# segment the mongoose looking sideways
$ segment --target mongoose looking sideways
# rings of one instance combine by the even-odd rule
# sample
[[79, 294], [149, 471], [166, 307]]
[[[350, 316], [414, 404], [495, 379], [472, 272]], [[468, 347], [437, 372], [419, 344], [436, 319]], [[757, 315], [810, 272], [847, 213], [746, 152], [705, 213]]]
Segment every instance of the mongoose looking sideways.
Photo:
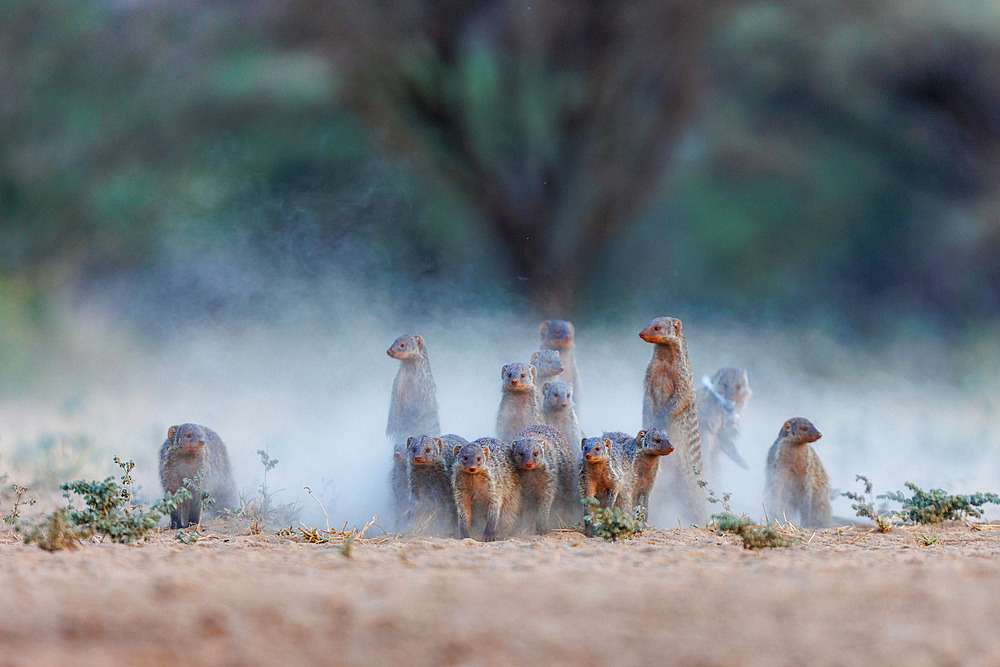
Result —
[[497, 415], [496, 432], [498, 440], [508, 443], [519, 432], [527, 426], [544, 423], [536, 380], [536, 369], [531, 365], [519, 362], [514, 362], [503, 367], [501, 375], [503, 381], [502, 396]]
[[395, 378], [393, 385], [386, 434], [392, 442], [402, 442], [415, 435], [440, 433], [436, 386], [431, 373], [427, 349], [421, 336], [412, 334], [405, 334], [398, 337], [386, 352], [389, 356], [402, 362]]
[[655, 348], [645, 374], [642, 428], [647, 430], [657, 428], [665, 429], [670, 441], [676, 449], [676, 454], [668, 459], [663, 465], [669, 493], [685, 521], [696, 523], [703, 522], [707, 517], [707, 504], [698, 482], [702, 467], [701, 446], [693, 378], [681, 321], [671, 317], [659, 317], [652, 320], [638, 335], [645, 341], [654, 344]]
[[455, 459], [452, 472], [452, 484], [460, 537], [465, 538], [469, 537], [474, 526], [484, 524], [483, 541], [494, 541], [511, 533], [519, 517], [521, 491], [510, 453], [510, 447], [493, 438], [480, 438], [464, 446], [454, 447]]
[[666, 431], [662, 429], [651, 429], [649, 430], [640, 430], [634, 439], [630, 438], [625, 444], [626, 455], [632, 463], [636, 475], [634, 500], [635, 504], [648, 508], [649, 496], [655, 483], [660, 463], [660, 457], [668, 455], [675, 450], [668, 438]]
[[535, 366], [537, 373], [537, 383], [540, 385], [553, 380], [565, 370], [561, 362], [560, 355], [557, 350], [549, 349], [543, 349], [533, 353], [530, 360], [531, 365]]
[[414, 505], [413, 513], [417, 524], [426, 516], [435, 516], [430, 526], [434, 532], [454, 533], [456, 520], [454, 500], [451, 485], [451, 468], [456, 447], [460, 448], [468, 443], [465, 439], [452, 433], [438, 437], [423, 435], [409, 438], [406, 447], [407, 456], [406, 471], [410, 496]]
[[765, 505], [772, 518], [784, 517], [787, 511], [797, 513], [801, 525], [807, 527], [829, 527], [832, 523], [829, 478], [817, 454], [810, 444], [820, 438], [821, 434], [809, 420], [799, 417], [787, 420], [782, 427], [777, 439], [768, 452], [765, 480]]
[[572, 401], [573, 387], [561, 381], [556, 381], [543, 384], [542, 389], [542, 410], [545, 424], [560, 431], [569, 443], [581, 442], [583, 436]]
[[545, 349], [557, 350], [564, 370], [559, 379], [575, 387], [574, 405], [579, 407], [579, 401], [581, 385], [579, 372], [575, 360], [575, 328], [571, 322], [563, 320], [550, 320], [542, 323], [540, 330], [541, 341], [540, 348]]
[[[601, 507], [609, 509], [615, 507], [627, 512], [631, 512], [635, 481], [635, 471], [625, 452], [624, 443], [630, 437], [622, 433], [606, 433], [600, 438], [589, 438], [581, 441], [582, 458], [579, 468], [579, 487], [581, 499], [592, 498], [597, 499]], [[584, 519], [585, 534], [591, 538], [594, 534], [592, 523]], [[584, 506], [584, 517], [589, 515], [589, 508]]]
[[521, 486], [521, 510], [522, 516], [533, 520], [535, 532], [544, 535], [550, 528], [550, 513], [555, 505], [557, 515], [564, 521], [570, 521], [571, 513], [579, 501], [576, 485], [573, 455], [568, 441], [558, 430], [544, 425], [533, 425], [524, 429], [513, 438], [511, 454]]
[[722, 367], [711, 378], [704, 376], [697, 397], [699, 425], [703, 443], [703, 458], [710, 474], [718, 470], [720, 455], [725, 454], [744, 469], [750, 468], [736, 448], [742, 411], [751, 395], [746, 370], [735, 367]]
[[171, 529], [184, 528], [201, 521], [202, 491], [206, 491], [215, 501], [210, 510], [214, 516], [224, 509], [236, 509], [237, 496], [226, 447], [216, 432], [198, 424], [186, 423], [168, 428], [167, 438], [161, 447], [159, 469], [161, 482], [165, 492], [171, 494], [185, 486], [184, 479], [194, 480], [188, 486], [193, 497], [182, 502], [171, 514]]

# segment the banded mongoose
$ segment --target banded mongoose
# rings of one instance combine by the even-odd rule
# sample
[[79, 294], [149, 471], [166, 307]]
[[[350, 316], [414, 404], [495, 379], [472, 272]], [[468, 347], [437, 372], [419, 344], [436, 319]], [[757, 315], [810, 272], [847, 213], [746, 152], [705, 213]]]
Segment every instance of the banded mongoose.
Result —
[[575, 408], [572, 403], [573, 387], [562, 381], [556, 381], [543, 384], [542, 389], [542, 410], [545, 424], [559, 430], [568, 441], [574, 443], [581, 441], [583, 437], [579, 424]]
[[551, 528], [550, 515], [554, 508], [557, 516], [565, 522], [571, 522], [571, 514], [578, 505], [579, 497], [576, 486], [573, 454], [569, 443], [560, 431], [545, 425], [531, 425], [514, 436], [511, 446], [511, 454], [520, 483], [521, 491], [521, 515], [533, 520], [535, 532], [543, 535]]
[[565, 370], [561, 362], [559, 351], [552, 349], [543, 349], [533, 353], [530, 360], [531, 365], [535, 366], [537, 373], [537, 383], [540, 385], [553, 380]]
[[643, 340], [656, 345], [645, 375], [642, 429], [662, 428], [666, 430], [670, 441], [676, 449], [676, 454], [663, 464], [669, 497], [676, 503], [684, 520], [693, 523], [704, 522], [707, 518], [707, 504], [699, 483], [702, 468], [701, 445], [693, 379], [681, 320], [670, 317], [659, 317], [652, 320], [639, 334]]
[[453, 434], [447, 434], [440, 437], [434, 437], [423, 435], [409, 438], [406, 445], [406, 471], [409, 493], [412, 499], [414, 520], [418, 524], [427, 517], [434, 516], [429, 525], [433, 532], [454, 533], [456, 519], [454, 499], [451, 487], [451, 469], [455, 454], [455, 448], [468, 444], [468, 440]]
[[543, 349], [550, 349], [559, 351], [560, 360], [564, 370], [560, 377], [561, 380], [575, 387], [574, 405], [579, 407], [580, 391], [581, 385], [580, 376], [575, 359], [575, 328], [571, 322], [563, 320], [549, 320], [542, 323], [540, 330], [541, 342], [539, 346]]
[[[625, 452], [624, 443], [630, 436], [618, 432], [605, 434], [601, 437], [590, 438], [581, 440], [582, 459], [579, 466], [579, 487], [581, 499], [596, 498], [603, 509], [617, 507], [626, 512], [631, 512], [635, 482], [635, 471]], [[592, 523], [584, 520], [585, 535], [592, 537], [594, 533]], [[584, 516], [589, 515], [589, 508], [584, 505]]]
[[463, 446], [456, 446], [453, 451], [455, 457], [452, 473], [452, 486], [460, 538], [469, 538], [474, 526], [484, 525], [483, 540], [489, 542], [510, 535], [519, 517], [521, 492], [518, 479], [510, 454], [510, 446], [493, 438], [483, 437]]
[[497, 415], [496, 430], [496, 437], [502, 441], [509, 443], [513, 436], [529, 425], [544, 423], [538, 389], [536, 382], [536, 370], [534, 366], [519, 362], [504, 365], [501, 375], [503, 381], [502, 396]]
[[787, 512], [796, 513], [802, 526], [824, 528], [832, 525], [829, 477], [815, 451], [809, 443], [816, 442], [822, 435], [808, 419], [797, 417], [788, 420], [783, 425], [777, 439], [768, 452], [765, 479], [765, 506], [772, 518], [785, 517]]
[[411, 512], [411, 500], [407, 477], [407, 459], [405, 443], [396, 443], [393, 448], [393, 461], [390, 478], [390, 487], [394, 516], [397, 529], [402, 529], [409, 520]]
[[386, 352], [389, 356], [402, 362], [394, 380], [386, 432], [389, 439], [393, 442], [402, 442], [415, 435], [440, 433], [439, 418], [436, 386], [431, 373], [428, 354], [423, 338], [413, 334], [405, 334], [398, 337]]
[[736, 449], [736, 442], [739, 436], [740, 421], [743, 410], [752, 393], [749, 387], [746, 370], [735, 367], [722, 367], [711, 378], [704, 376], [697, 396], [699, 423], [703, 446], [703, 457], [709, 476], [718, 470], [720, 457], [723, 453], [744, 469], [748, 470], [749, 466]]
[[650, 493], [655, 483], [660, 463], [660, 457], [671, 454], [675, 449], [668, 439], [666, 431], [662, 429], [651, 429], [649, 430], [640, 430], [635, 438], [629, 438], [625, 444], [627, 456], [632, 463], [636, 476], [634, 499], [635, 504], [648, 508], [649, 498]]
[[170, 427], [160, 450], [159, 474], [164, 491], [170, 495], [185, 486], [184, 479], [193, 480], [187, 487], [193, 495], [171, 512], [171, 529], [184, 528], [200, 522], [203, 490], [215, 500], [208, 512], [215, 516], [224, 509], [237, 509], [237, 495], [226, 447], [217, 432], [197, 424], [186, 423]]

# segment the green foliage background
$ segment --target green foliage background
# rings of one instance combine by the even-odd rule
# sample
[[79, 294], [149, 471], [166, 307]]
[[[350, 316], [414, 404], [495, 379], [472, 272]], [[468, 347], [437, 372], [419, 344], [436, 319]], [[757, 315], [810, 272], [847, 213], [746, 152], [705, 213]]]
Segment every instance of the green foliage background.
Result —
[[425, 306], [453, 285], [476, 298], [525, 299], [541, 313], [585, 318], [617, 308], [676, 309], [676, 305], [793, 322], [845, 323], [854, 332], [881, 332], [903, 321], [945, 323], [950, 332], [994, 327], [1000, 295], [1000, 193], [996, 188], [1000, 138], [1000, 10], [988, 2], [699, 3], [696, 9], [669, 2], [598, 4], [601, 14], [565, 14], [556, 3], [314, 3], [10, 0], [0, 6], [0, 325], [0, 339], [25, 349], [42, 345], [50, 295], [112, 289], [123, 312], [136, 316], [133, 299], [184, 304], [196, 315], [238, 315], [275, 286], [321, 284], [331, 276], [386, 289], [382, 297], [399, 308]]

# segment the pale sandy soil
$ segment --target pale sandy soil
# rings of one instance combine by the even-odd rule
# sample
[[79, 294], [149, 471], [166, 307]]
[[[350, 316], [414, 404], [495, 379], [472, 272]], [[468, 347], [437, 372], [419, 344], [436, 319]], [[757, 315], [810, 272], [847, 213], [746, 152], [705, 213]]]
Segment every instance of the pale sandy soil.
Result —
[[[614, 544], [567, 531], [488, 544], [467, 540], [398, 537], [355, 543], [348, 559], [334, 543], [313, 545], [270, 534], [248, 536], [209, 522], [198, 544], [180, 545], [168, 530], [138, 547], [89, 542], [75, 551], [50, 553], [0, 537], [0, 663], [5, 664], [334, 664], [997, 664], [1000, 658], [997, 612], [1000, 607], [1000, 531], [973, 531], [965, 524], [862, 536], [862, 529], [801, 531], [796, 547], [748, 552], [733, 538], [706, 529], [650, 530], [638, 539]], [[921, 546], [917, 532], [939, 539], [933, 546]]]

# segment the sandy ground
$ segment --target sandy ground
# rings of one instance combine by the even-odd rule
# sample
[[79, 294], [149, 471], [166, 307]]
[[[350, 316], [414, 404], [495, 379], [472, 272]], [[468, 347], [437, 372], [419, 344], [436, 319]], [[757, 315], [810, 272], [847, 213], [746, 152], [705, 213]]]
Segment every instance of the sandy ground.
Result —
[[[488, 544], [467, 540], [397, 536], [356, 542], [347, 558], [336, 543], [309, 544], [273, 534], [243, 535], [233, 526], [207, 524], [201, 541], [185, 546], [164, 529], [148, 543], [132, 546], [90, 542], [73, 551], [47, 553], [9, 538], [0, 540], [0, 664], [105, 664], [111, 660], [134, 664], [210, 663], [217, 664], [858, 664], [996, 664], [1000, 659], [1000, 638], [995, 615], [1000, 599], [1000, 531], [975, 531], [965, 524], [867, 534], [860, 528], [797, 532], [795, 547], [747, 552], [735, 537], [704, 529], [650, 530], [635, 540], [613, 543], [567, 531]], [[917, 533], [938, 540], [924, 547]]]

